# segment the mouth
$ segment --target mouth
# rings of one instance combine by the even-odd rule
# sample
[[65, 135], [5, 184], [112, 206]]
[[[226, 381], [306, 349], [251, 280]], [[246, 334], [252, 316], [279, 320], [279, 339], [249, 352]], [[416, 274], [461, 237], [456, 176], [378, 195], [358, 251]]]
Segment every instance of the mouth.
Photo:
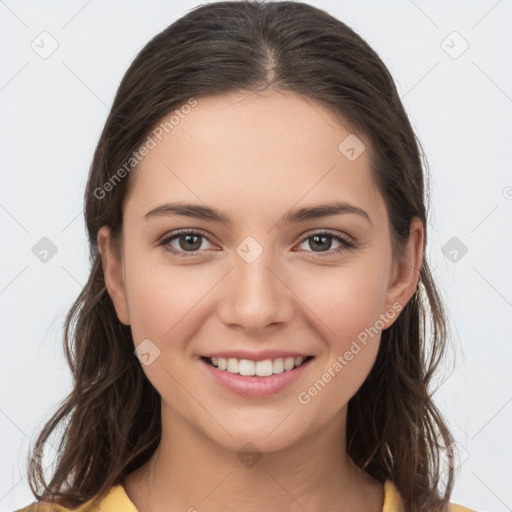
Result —
[[218, 370], [227, 372], [243, 376], [268, 377], [274, 375], [292, 371], [311, 360], [315, 356], [299, 357], [284, 357], [272, 359], [267, 359], [260, 361], [255, 361], [248, 359], [227, 358], [217, 357], [210, 357], [202, 356], [201, 359]]
[[262, 398], [277, 394], [296, 380], [305, 372], [313, 360], [314, 356], [267, 359], [258, 361], [243, 359], [201, 356], [202, 365], [215, 382], [225, 389], [248, 398]]

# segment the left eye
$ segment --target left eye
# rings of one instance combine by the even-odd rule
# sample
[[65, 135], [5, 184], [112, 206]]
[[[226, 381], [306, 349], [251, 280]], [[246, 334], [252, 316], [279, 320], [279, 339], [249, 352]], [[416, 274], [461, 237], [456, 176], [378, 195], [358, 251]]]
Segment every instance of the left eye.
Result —
[[[159, 244], [166, 250], [179, 257], [187, 257], [192, 256], [199, 251], [202, 245], [202, 239], [212, 243], [207, 236], [195, 231], [182, 231], [164, 238]], [[299, 246], [309, 241], [309, 247], [326, 248], [326, 250], [312, 251], [305, 251], [307, 252], [320, 253], [313, 255], [322, 257], [327, 256], [331, 256], [355, 247], [355, 244], [344, 237], [328, 232], [318, 232], [304, 238], [299, 245]], [[338, 248], [331, 250], [332, 240], [334, 240], [341, 244]], [[179, 248], [172, 245], [173, 241], [178, 241]]]
[[[312, 252], [321, 254], [316, 254], [313, 256], [318, 256], [323, 257], [325, 252], [325, 256], [330, 256], [335, 255], [345, 250], [353, 248], [354, 244], [347, 239], [338, 235], [333, 234], [329, 232], [320, 232], [309, 236], [302, 240], [301, 245], [309, 240], [309, 247], [316, 247], [321, 248], [327, 246], [327, 250], [313, 251]], [[334, 250], [328, 250], [331, 248], [332, 242], [325, 242], [328, 240], [333, 240], [333, 239], [342, 245]]]

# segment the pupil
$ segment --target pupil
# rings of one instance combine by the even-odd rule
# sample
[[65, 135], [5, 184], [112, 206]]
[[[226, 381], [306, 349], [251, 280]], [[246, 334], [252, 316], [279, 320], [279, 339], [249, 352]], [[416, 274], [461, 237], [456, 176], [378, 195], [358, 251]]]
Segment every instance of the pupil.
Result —
[[318, 236], [318, 235], [312, 237], [315, 242], [315, 244], [318, 240], [322, 240], [324, 241], [324, 245], [326, 245], [325, 249], [329, 249], [331, 244], [329, 243], [325, 243], [325, 240], [329, 238], [330, 237], [326, 235], [322, 235]]
[[[189, 234], [185, 234], [187, 235], [182, 235], [180, 238], [180, 245], [182, 249], [186, 249], [185, 248], [181, 242], [185, 240], [187, 244], [188, 243], [189, 243], [190, 239], [196, 239], [196, 243], [194, 244], [192, 243], [193, 246], [192, 249], [198, 249], [202, 243], [198, 242], [198, 241], [200, 237], [195, 235]], [[189, 250], [191, 248], [189, 244]]]

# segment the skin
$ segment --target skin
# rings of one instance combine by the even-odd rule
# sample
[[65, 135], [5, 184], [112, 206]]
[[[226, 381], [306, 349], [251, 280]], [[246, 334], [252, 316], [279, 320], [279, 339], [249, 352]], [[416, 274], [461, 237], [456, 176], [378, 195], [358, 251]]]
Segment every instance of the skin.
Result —
[[[371, 371], [380, 343], [380, 332], [306, 405], [299, 403], [298, 394], [309, 389], [362, 332], [398, 303], [403, 307], [413, 295], [418, 282], [424, 236], [422, 222], [414, 218], [402, 265], [392, 259], [389, 225], [384, 201], [371, 179], [368, 146], [356, 160], [350, 162], [337, 147], [352, 132], [323, 107], [290, 92], [269, 91], [259, 94], [240, 92], [216, 98], [203, 98], [140, 163], [123, 206], [123, 229], [120, 252], [116, 251], [106, 225], [97, 234], [107, 288], [121, 323], [131, 326], [135, 346], [148, 337], [160, 350], [160, 356], [142, 370], [162, 397], [162, 441], [151, 460], [124, 480], [125, 490], [140, 512], [163, 510], [234, 511], [382, 511], [384, 487], [356, 466], [345, 450], [346, 406]], [[276, 395], [265, 398], [246, 398], [220, 387], [205, 370], [199, 356], [208, 352], [234, 349], [261, 350], [269, 347], [314, 354], [314, 358], [301, 377]], [[289, 209], [320, 204], [334, 200], [347, 201], [366, 210], [373, 224], [352, 213], [281, 226], [277, 222]], [[146, 213], [163, 203], [179, 201], [206, 205], [227, 211], [233, 224], [182, 217], [143, 218]], [[169, 244], [192, 257], [174, 256], [158, 243], [177, 229], [202, 230], [196, 249], [177, 238]], [[324, 228], [356, 241], [358, 247], [334, 253], [342, 245], [331, 237], [318, 251], [311, 237]], [[248, 263], [235, 250], [250, 235], [264, 250], [254, 262]], [[236, 453], [250, 441], [263, 456], [251, 467], [242, 463]], [[386, 320], [383, 330], [397, 319]]]

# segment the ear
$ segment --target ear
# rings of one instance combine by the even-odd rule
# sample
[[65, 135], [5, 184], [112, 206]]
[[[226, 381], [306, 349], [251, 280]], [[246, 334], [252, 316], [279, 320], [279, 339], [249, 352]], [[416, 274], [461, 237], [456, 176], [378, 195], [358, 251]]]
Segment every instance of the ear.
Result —
[[[386, 297], [385, 312], [397, 312], [397, 302], [400, 306], [399, 312], [404, 308], [416, 291], [419, 280], [423, 256], [424, 232], [423, 224], [418, 217], [414, 217], [411, 221], [409, 236], [406, 246], [404, 247], [403, 258], [401, 262], [395, 261]], [[399, 315], [394, 313], [392, 319], [385, 325], [384, 329], [389, 328]]]
[[111, 233], [110, 229], [106, 226], [102, 226], [98, 232], [98, 247], [102, 262], [103, 271], [106, 287], [113, 303], [120, 322], [126, 325], [130, 325], [130, 321], [127, 298], [124, 281], [122, 260], [120, 255], [113, 245]]

